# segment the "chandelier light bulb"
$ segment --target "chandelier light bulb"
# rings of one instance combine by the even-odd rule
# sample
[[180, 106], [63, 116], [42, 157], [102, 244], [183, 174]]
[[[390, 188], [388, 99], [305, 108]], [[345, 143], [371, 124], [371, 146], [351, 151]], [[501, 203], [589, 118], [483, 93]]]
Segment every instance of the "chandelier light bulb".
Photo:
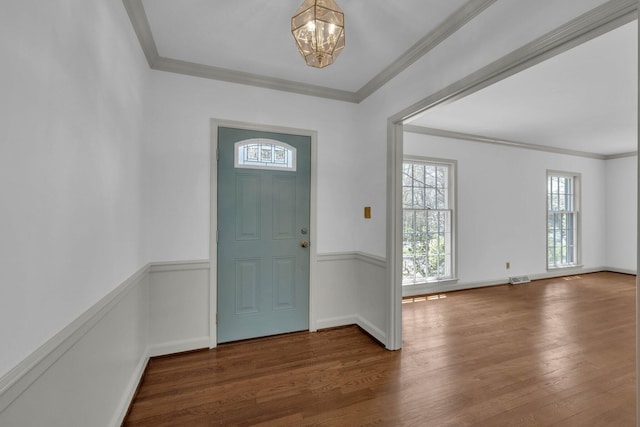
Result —
[[319, 68], [323, 68], [333, 63], [345, 46], [344, 13], [334, 0], [305, 0], [291, 19], [291, 30], [299, 51], [307, 65]]

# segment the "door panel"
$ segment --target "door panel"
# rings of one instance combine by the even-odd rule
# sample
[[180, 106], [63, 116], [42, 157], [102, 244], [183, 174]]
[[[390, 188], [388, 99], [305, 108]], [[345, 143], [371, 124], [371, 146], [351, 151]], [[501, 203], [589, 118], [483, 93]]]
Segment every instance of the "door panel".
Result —
[[296, 204], [295, 195], [295, 177], [279, 176], [273, 177], [273, 239], [294, 239], [296, 234], [295, 229]]
[[[218, 343], [308, 329], [309, 309], [309, 249], [301, 246], [301, 241], [308, 239], [310, 192], [310, 137], [220, 127], [218, 131], [218, 257], [217, 261], [218, 315], [217, 335]], [[275, 162], [282, 160], [283, 149], [270, 143], [274, 141], [283, 142], [295, 150], [295, 168], [280, 170]], [[268, 168], [256, 168], [243, 164], [239, 168], [235, 150], [236, 143], [245, 144], [243, 155], [258, 159]], [[246, 149], [247, 140], [262, 142]]]
[[286, 258], [278, 258], [273, 260], [273, 274], [274, 296], [274, 309], [278, 310], [287, 309], [291, 309], [295, 307], [295, 258], [291, 257]]
[[235, 283], [236, 297], [235, 301], [236, 305], [236, 314], [258, 313], [258, 308], [259, 292], [258, 281], [259, 273], [259, 260], [255, 259], [253, 260], [236, 260], [236, 281]]
[[244, 173], [236, 175], [236, 205], [237, 209], [236, 228], [236, 240], [260, 240], [261, 212], [261, 204], [260, 196], [261, 192], [259, 176], [255, 174], [249, 174]]

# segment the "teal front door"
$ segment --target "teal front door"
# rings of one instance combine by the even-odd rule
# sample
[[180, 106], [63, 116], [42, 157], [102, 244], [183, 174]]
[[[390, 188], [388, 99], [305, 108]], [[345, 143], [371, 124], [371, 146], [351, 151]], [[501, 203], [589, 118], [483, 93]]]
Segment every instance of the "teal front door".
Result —
[[311, 137], [218, 127], [218, 203], [217, 220], [218, 226], [217, 267], [218, 309], [217, 340], [220, 343], [309, 329], [309, 231], [311, 142]]

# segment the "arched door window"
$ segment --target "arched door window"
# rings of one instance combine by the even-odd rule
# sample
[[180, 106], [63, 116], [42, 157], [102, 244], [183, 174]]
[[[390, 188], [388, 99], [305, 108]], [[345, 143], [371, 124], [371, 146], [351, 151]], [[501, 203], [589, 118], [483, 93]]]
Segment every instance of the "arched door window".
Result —
[[277, 140], [258, 138], [240, 141], [235, 143], [235, 168], [242, 168], [292, 171], [296, 171], [296, 148]]

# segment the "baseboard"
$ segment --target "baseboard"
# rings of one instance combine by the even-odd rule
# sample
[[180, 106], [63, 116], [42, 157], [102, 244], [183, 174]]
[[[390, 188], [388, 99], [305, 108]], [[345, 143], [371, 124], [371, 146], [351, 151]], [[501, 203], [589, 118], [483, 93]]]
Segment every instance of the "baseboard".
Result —
[[600, 272], [609, 270], [605, 267], [593, 267], [589, 268], [579, 267], [574, 268], [570, 267], [551, 270], [545, 273], [533, 274], [528, 276], [533, 280], [537, 280], [553, 278], [561, 277], [580, 274], [586, 274]]
[[113, 419], [109, 425], [116, 427], [122, 425], [127, 415], [139, 386], [141, 382], [150, 358], [148, 355], [149, 351], [147, 348], [146, 354], [141, 358], [140, 362], [136, 368], [134, 375], [128, 385], [119, 404]]
[[378, 328], [370, 322], [360, 316], [357, 316], [357, 325], [378, 341], [382, 346], [386, 345], [387, 339], [386, 333]]
[[324, 319], [317, 319], [316, 324], [318, 330], [350, 325], [358, 324], [359, 316], [355, 315], [349, 315], [347, 316], [343, 316]]
[[209, 349], [210, 338], [208, 335], [203, 337], [193, 338], [185, 340], [174, 341], [172, 342], [154, 345], [150, 346], [148, 352], [148, 357], [154, 357], [178, 353], [205, 348]]
[[146, 275], [149, 267], [145, 265], [121, 284], [86, 311], [62, 330], [37, 349], [0, 379], [0, 414], [39, 378], [72, 347], [84, 336], [128, 294]]
[[[38, 405], [37, 401], [31, 402], [15, 402], [28, 390], [40, 387], [44, 384], [49, 388], [54, 388], [45, 374], [51, 372], [60, 364], [64, 364], [78, 355], [73, 353], [81, 346], [86, 346], [86, 340], [101, 341], [95, 333], [106, 333], [101, 328], [121, 315], [113, 311], [122, 304], [131, 304], [135, 300], [129, 300], [129, 295], [142, 305], [133, 311], [127, 308], [127, 313], [141, 316], [140, 322], [147, 323], [150, 315], [145, 308], [149, 303], [148, 287], [153, 285], [152, 277], [157, 277], [156, 274], [183, 272], [190, 274], [195, 270], [209, 269], [209, 261], [185, 261], [181, 262], [149, 263], [142, 267], [136, 272], [30, 355], [0, 379], [0, 425], [6, 409], [16, 403], [22, 408], [26, 405]], [[123, 343], [132, 358], [121, 389], [110, 395], [112, 410], [100, 423], [102, 425], [119, 426], [125, 418], [131, 402], [144, 373], [150, 357], [209, 347], [210, 336], [206, 335], [182, 340], [162, 342], [149, 342], [149, 335], [138, 342], [139, 349], [130, 346], [132, 342]], [[31, 415], [21, 410], [20, 414], [21, 419], [31, 419]], [[72, 405], [73, 396], [64, 402]], [[91, 390], [82, 389], [84, 393], [93, 394]], [[41, 412], [37, 417], [44, 416]], [[117, 331], [107, 331], [111, 334]]]
[[[108, 314], [122, 302], [128, 304], [127, 294], [134, 298], [145, 298], [139, 292], [146, 292], [146, 288], [136, 288], [140, 286], [152, 286], [154, 282], [149, 279], [159, 273], [185, 272], [192, 275], [194, 270], [209, 269], [209, 261], [185, 261], [181, 262], [150, 263], [144, 266], [85, 312], [0, 379], [0, 415], [17, 399], [37, 381], [55, 364], [71, 350], [86, 341], [81, 341], [91, 331], [97, 326], [118, 317], [119, 313], [115, 312]], [[109, 413], [110, 425], [117, 426], [123, 422], [150, 358], [165, 355], [209, 347], [210, 337], [202, 332], [201, 327], [194, 337], [171, 341], [150, 343], [148, 337], [131, 359], [131, 377], [126, 379], [126, 383], [114, 398], [113, 413]], [[374, 339], [382, 343], [387, 343], [387, 333], [359, 313], [316, 319], [316, 329], [322, 329], [350, 325], [357, 325]], [[318, 255], [318, 262], [337, 262], [348, 261], [381, 268], [386, 268], [386, 259], [362, 252], [344, 252]], [[534, 280], [604, 271], [635, 275], [638, 271], [609, 267], [562, 269], [529, 275]], [[456, 283], [445, 285], [433, 285], [433, 292], [441, 292], [507, 284], [509, 278], [505, 277], [497, 280]], [[130, 293], [133, 289], [138, 289], [134, 295]], [[143, 305], [149, 303], [140, 300]]]
[[386, 343], [386, 333], [385, 333], [370, 322], [358, 315], [350, 315], [348, 316], [343, 316], [325, 319], [321, 319], [317, 320], [318, 330], [351, 325], [356, 325], [358, 326], [382, 344]]
[[[461, 282], [443, 285], [438, 283], [428, 284], [421, 288], [403, 290], [403, 297], [409, 297], [437, 293], [473, 289], [485, 287], [505, 285], [509, 283], [509, 277], [504, 277], [493, 280], [466, 282]], [[593, 267], [591, 268], [564, 268], [537, 274], [529, 274], [530, 280], [537, 280], [548, 279], [567, 276], [571, 275], [586, 274], [609, 271], [624, 274], [636, 275], [637, 271], [606, 267]]]
[[423, 286], [419, 286], [415, 285], [410, 288], [403, 288], [403, 297], [410, 297], [431, 294], [464, 290], [486, 287], [504, 285], [508, 283], [508, 278], [504, 278], [502, 279], [491, 280], [485, 281], [461, 282], [439, 283], [435, 282], [432, 284], [426, 284]]
[[627, 269], [618, 268], [614, 267], [607, 267], [603, 270], [616, 273], [632, 275], [636, 275], [637, 277], [637, 270]]

